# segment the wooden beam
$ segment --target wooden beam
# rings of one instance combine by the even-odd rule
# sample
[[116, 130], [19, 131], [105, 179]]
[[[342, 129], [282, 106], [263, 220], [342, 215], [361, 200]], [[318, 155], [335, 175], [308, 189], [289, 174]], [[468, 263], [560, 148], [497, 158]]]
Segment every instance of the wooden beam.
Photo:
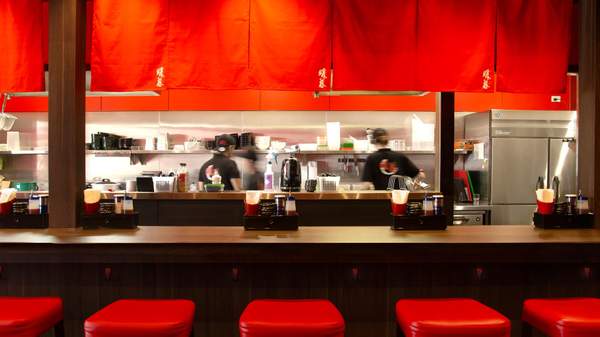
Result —
[[86, 0], [49, 0], [49, 7], [49, 118], [49, 210], [51, 227], [75, 227], [78, 223], [78, 216], [82, 200], [82, 190], [85, 184], [85, 69], [86, 7]]
[[[581, 0], [579, 4], [580, 16], [579, 39], [580, 43], [579, 62], [579, 93], [578, 126], [578, 174], [579, 186], [584, 194], [590, 197], [595, 215], [600, 215], [600, 155], [598, 151], [600, 147], [600, 93], [600, 45], [599, 41], [600, 35], [600, 6], [596, 0]], [[600, 227], [600, 216], [596, 216], [596, 227]]]
[[442, 92], [438, 104], [439, 121], [440, 125], [439, 142], [440, 162], [439, 166], [440, 174], [439, 173], [440, 180], [439, 184], [440, 188], [440, 192], [444, 195], [444, 214], [448, 215], [447, 220], [447, 225], [452, 225], [454, 209], [454, 185], [453, 181], [454, 173], [454, 136], [455, 114], [455, 92]]

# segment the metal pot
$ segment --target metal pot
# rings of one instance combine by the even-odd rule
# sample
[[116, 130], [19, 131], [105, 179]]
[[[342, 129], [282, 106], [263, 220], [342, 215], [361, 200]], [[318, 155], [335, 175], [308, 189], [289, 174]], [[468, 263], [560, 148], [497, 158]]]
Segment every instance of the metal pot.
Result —
[[102, 180], [95, 182], [91, 183], [90, 185], [92, 189], [97, 190], [104, 192], [112, 192], [121, 190], [121, 184], [112, 182], [108, 179], [102, 179]]

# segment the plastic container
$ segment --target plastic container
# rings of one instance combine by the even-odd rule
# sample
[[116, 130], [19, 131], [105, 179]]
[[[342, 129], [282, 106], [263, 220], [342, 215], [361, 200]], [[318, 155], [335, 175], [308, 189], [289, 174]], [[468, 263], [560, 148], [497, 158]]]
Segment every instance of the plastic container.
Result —
[[154, 192], [174, 192], [175, 190], [175, 177], [170, 176], [168, 177], [152, 177], [154, 188]]
[[317, 180], [317, 191], [320, 192], [337, 192], [340, 182], [341, 177], [337, 176], [332, 176], [334, 177], [318, 177]]

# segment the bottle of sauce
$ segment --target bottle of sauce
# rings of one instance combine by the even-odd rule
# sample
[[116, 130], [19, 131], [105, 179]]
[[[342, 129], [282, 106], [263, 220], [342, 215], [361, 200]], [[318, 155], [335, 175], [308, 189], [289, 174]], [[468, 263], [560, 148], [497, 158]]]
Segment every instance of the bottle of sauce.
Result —
[[188, 175], [187, 164], [185, 163], [180, 163], [180, 166], [177, 172], [177, 192], [187, 192], [188, 186]]
[[267, 164], [266, 169], [264, 175], [264, 190], [267, 191], [273, 191], [274, 187], [273, 184], [274, 178], [273, 180], [274, 175], [272, 166], [272, 162], [269, 160]]

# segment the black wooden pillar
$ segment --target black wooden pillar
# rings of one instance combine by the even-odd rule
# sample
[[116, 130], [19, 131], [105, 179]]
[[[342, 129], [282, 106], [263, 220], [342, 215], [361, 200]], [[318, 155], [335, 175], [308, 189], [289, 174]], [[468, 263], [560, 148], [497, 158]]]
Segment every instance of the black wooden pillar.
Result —
[[49, 210], [51, 227], [75, 227], [78, 222], [78, 215], [82, 199], [82, 192], [85, 182], [85, 51], [86, 25], [86, 0], [49, 0], [49, 118]]
[[[579, 0], [580, 31], [579, 74], [578, 145], [578, 174], [579, 186], [583, 193], [592, 199], [594, 214], [600, 215], [600, 90], [600, 45], [599, 41], [600, 35], [600, 4], [595, 0]], [[596, 227], [600, 227], [600, 216], [596, 216]]]

